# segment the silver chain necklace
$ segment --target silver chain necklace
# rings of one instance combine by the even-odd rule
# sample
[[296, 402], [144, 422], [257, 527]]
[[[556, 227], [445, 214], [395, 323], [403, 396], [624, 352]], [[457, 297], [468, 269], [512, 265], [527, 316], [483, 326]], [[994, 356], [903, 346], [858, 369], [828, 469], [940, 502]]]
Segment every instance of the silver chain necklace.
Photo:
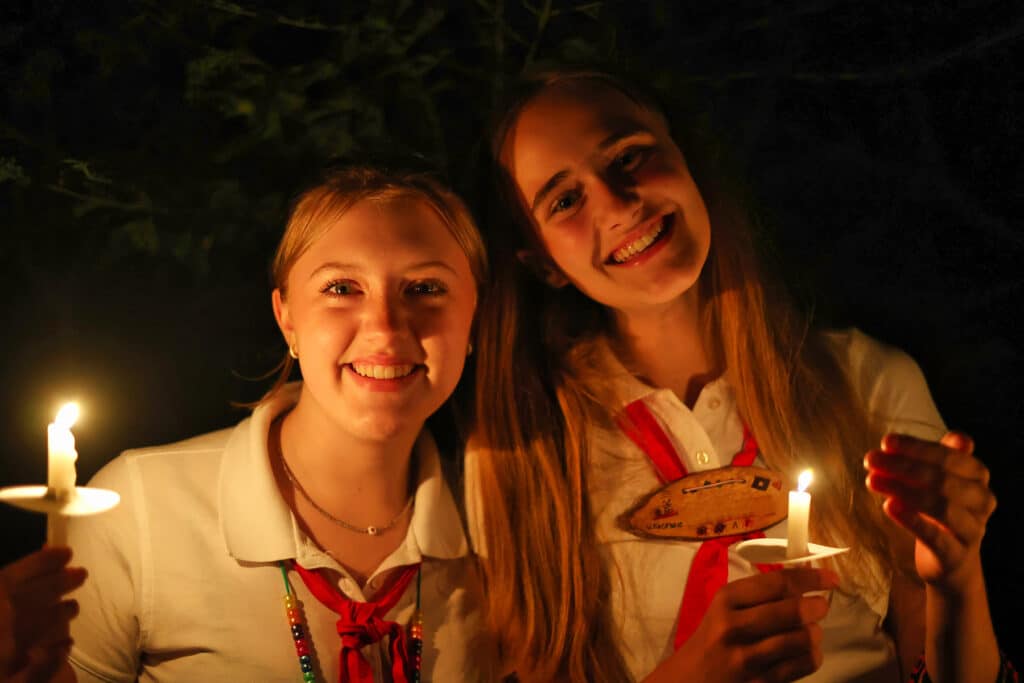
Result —
[[348, 530], [372, 536], [376, 536], [391, 529], [406, 512], [413, 506], [414, 496], [410, 495], [402, 510], [383, 526], [376, 526], [372, 525], [364, 527], [351, 524], [338, 518], [323, 508], [306, 492], [293, 473], [282, 453], [280, 459], [287, 477], [290, 482], [306, 501], [325, 517], [336, 524]]

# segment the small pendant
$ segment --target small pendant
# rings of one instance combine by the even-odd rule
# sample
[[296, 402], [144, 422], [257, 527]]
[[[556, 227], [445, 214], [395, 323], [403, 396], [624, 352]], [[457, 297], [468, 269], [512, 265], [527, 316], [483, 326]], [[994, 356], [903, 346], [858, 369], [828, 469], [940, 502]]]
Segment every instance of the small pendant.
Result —
[[374, 536], [378, 535], [379, 531], [378, 527], [372, 526], [368, 526], [366, 529], [366, 533], [369, 535]]

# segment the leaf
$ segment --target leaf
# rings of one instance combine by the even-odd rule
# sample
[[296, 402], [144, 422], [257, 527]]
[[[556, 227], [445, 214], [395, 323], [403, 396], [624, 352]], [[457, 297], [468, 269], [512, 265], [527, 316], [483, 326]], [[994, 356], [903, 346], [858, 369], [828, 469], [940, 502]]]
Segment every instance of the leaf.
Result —
[[445, 10], [441, 8], [428, 8], [423, 14], [414, 29], [406, 38], [403, 42], [406, 48], [416, 43], [422, 37], [437, 28], [446, 16]]
[[104, 176], [93, 170], [90, 162], [78, 159], [66, 158], [61, 161], [61, 164], [81, 174], [86, 181], [109, 185], [113, 182], [110, 178]]
[[193, 103], [210, 105], [227, 116], [242, 114], [246, 116], [249, 105], [244, 102], [255, 92], [262, 92], [266, 89], [269, 69], [266, 64], [249, 53], [236, 50], [209, 49], [203, 56], [188, 63], [186, 68], [185, 101]]
[[414, 5], [413, 0], [400, 0], [396, 8], [395, 13], [396, 17], [400, 17]]
[[220, 211], [239, 212], [245, 208], [246, 200], [241, 185], [237, 180], [231, 179], [218, 182], [210, 196], [209, 208]]
[[130, 246], [140, 252], [150, 255], [157, 255], [160, 245], [160, 237], [156, 226], [152, 219], [147, 217], [131, 221], [122, 225], [114, 232], [114, 236], [126, 239]]
[[601, 52], [595, 44], [582, 38], [571, 38], [562, 42], [561, 49], [562, 59], [569, 63], [585, 63], [598, 61], [602, 57]]
[[0, 157], [0, 184], [12, 181], [15, 185], [24, 187], [30, 184], [30, 179], [16, 159], [12, 157]]

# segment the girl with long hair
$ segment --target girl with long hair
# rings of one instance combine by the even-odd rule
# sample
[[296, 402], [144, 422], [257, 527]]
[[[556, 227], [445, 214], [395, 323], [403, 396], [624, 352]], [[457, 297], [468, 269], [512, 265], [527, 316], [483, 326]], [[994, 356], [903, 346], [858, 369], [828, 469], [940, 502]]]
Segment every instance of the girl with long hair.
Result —
[[[1002, 666], [988, 608], [978, 546], [995, 505], [986, 470], [967, 435], [946, 432], [918, 367], [907, 355], [853, 330], [825, 332], [814, 328], [769, 272], [746, 214], [715, 172], [716, 157], [699, 158], [696, 129], [671, 131], [663, 110], [642, 90], [604, 73], [555, 71], [527, 81], [496, 125], [492, 145], [502, 210], [514, 225], [492, 225], [493, 290], [480, 309], [476, 427], [467, 454], [466, 493], [471, 532], [481, 559], [487, 599], [486, 629], [499, 646], [507, 668], [526, 681], [783, 681], [898, 680], [921, 662], [935, 681], [994, 682]], [[629, 511], [668, 480], [729, 465], [768, 467], [789, 482], [806, 466], [818, 473], [810, 521], [811, 540], [851, 550], [820, 567], [762, 571], [736, 553], [733, 534], [707, 529], [710, 541], [651, 538], [629, 525]], [[786, 537], [785, 521], [763, 529], [768, 537]]]
[[[77, 597], [81, 605], [70, 660], [80, 681], [348, 681], [352, 683], [487, 680], [487, 659], [474, 643], [478, 628], [471, 581], [473, 570], [459, 510], [449, 485], [455, 458], [442, 458], [425, 421], [448, 402], [466, 363], [479, 290], [485, 278], [486, 258], [480, 235], [464, 203], [430, 176], [363, 167], [337, 169], [297, 199], [273, 262], [273, 311], [288, 350], [279, 381], [240, 425], [175, 444], [126, 452], [101, 469], [93, 483], [120, 492], [122, 504], [106, 515], [74, 524], [69, 532], [78, 557], [92, 577]], [[295, 362], [301, 367], [302, 382], [285, 383]]]

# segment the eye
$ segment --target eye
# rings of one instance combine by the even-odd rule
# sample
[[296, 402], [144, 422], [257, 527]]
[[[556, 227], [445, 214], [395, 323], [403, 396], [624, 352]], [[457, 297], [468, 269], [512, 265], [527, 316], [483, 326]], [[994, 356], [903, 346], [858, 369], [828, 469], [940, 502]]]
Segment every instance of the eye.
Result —
[[321, 290], [321, 293], [339, 297], [350, 296], [361, 292], [355, 282], [351, 280], [335, 280], [327, 283]]
[[421, 280], [410, 283], [406, 290], [410, 294], [417, 296], [437, 297], [447, 293], [448, 289], [442, 281], [433, 279], [429, 280]]
[[641, 146], [633, 146], [626, 149], [615, 157], [612, 164], [615, 169], [621, 172], [631, 172], [640, 167], [650, 154], [652, 148]]
[[555, 199], [550, 208], [550, 214], [552, 215], [572, 209], [580, 201], [581, 195], [579, 190], [575, 189], [564, 193]]

